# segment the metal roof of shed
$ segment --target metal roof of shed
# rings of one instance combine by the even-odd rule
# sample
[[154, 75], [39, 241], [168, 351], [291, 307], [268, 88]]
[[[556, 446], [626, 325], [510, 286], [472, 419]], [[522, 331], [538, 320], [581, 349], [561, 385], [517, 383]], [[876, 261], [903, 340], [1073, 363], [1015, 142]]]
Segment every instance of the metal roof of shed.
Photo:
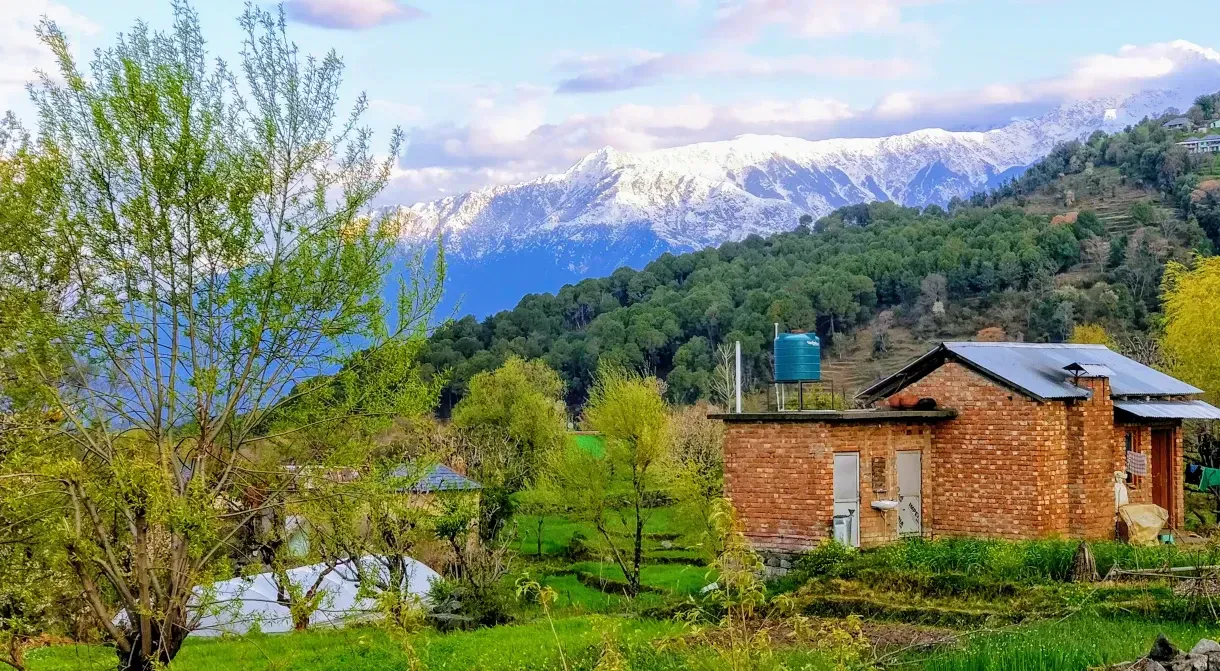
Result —
[[[476, 490], [483, 488], [479, 483], [458, 473], [449, 467], [442, 464], [436, 464], [419, 480], [405, 489], [415, 493], [427, 493], [441, 491]], [[395, 468], [391, 475], [397, 478], [406, 478], [414, 476], [409, 467], [404, 465]]]
[[870, 401], [892, 394], [923, 377], [949, 359], [960, 362], [983, 375], [1038, 400], [1088, 398], [1089, 391], [1073, 384], [1076, 376], [1065, 368], [1076, 364], [1078, 368], [1096, 371], [1108, 369], [1112, 397], [1147, 396], [1155, 397], [1192, 395], [1203, 393], [1199, 389], [1110, 350], [1104, 345], [970, 342], [945, 342], [894, 374], [875, 383], [859, 394], [859, 398]]
[[1220, 419], [1220, 409], [1200, 400], [1172, 401], [1164, 401], [1119, 400], [1114, 402], [1114, 408], [1139, 418], [1164, 419], [1202, 419], [1213, 420]]

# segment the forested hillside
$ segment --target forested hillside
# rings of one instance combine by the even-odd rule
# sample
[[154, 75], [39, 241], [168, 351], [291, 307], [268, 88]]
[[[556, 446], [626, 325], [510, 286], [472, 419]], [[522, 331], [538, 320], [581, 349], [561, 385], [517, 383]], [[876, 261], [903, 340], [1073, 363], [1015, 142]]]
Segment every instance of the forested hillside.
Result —
[[712, 395], [718, 345], [741, 340], [748, 382], [759, 387], [770, 378], [769, 349], [773, 328], [817, 330], [831, 363], [864, 370], [861, 359], [886, 360], [896, 340], [917, 343], [946, 338], [997, 337], [1035, 341], [1064, 341], [1078, 324], [1095, 323], [1120, 336], [1138, 336], [1155, 327], [1162, 270], [1169, 258], [1187, 260], [1193, 252], [1208, 254], [1220, 238], [1220, 181], [1211, 181], [1212, 155], [1194, 156], [1175, 144], [1183, 138], [1163, 129], [1157, 118], [1112, 135], [1095, 134], [1086, 141], [1063, 144], [1026, 175], [989, 194], [919, 210], [882, 202], [843, 208], [816, 222], [803, 222], [796, 231], [676, 256], [666, 255], [639, 271], [620, 269], [608, 277], [583, 281], [552, 294], [526, 296], [516, 308], [479, 321], [467, 316], [436, 331], [424, 356], [429, 373], [450, 371], [445, 405], [461, 397], [472, 374], [498, 366], [509, 354], [545, 359], [565, 380], [570, 404], [580, 404], [599, 360], [607, 358], [664, 376], [673, 402], [689, 402]]

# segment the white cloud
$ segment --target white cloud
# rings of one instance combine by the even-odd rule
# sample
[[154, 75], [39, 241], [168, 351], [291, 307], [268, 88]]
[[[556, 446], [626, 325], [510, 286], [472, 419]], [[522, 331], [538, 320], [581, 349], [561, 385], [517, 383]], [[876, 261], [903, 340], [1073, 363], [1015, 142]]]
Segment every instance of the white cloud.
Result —
[[622, 54], [582, 54], [564, 56], [556, 65], [557, 70], [573, 73], [558, 84], [557, 93], [588, 93], [623, 90], [652, 85], [667, 79], [685, 76], [708, 77], [756, 77], [817, 76], [885, 79], [909, 76], [918, 68], [907, 59], [879, 59], [800, 55], [777, 57], [762, 57], [740, 51], [717, 48], [688, 53], [659, 53], [635, 50]]
[[746, 133], [791, 135], [811, 139], [889, 135], [929, 127], [953, 129], [995, 127], [1017, 117], [1029, 117], [1073, 99], [1135, 92], [1154, 88], [1201, 92], [1220, 89], [1220, 53], [1185, 41], [1122, 47], [1116, 53], [1095, 55], [1080, 60], [1062, 77], [1017, 83], [996, 83], [974, 90], [934, 94], [897, 90], [882, 96], [871, 107], [858, 107], [839, 100], [814, 97], [787, 99], [750, 99], [717, 105], [696, 97], [666, 105], [624, 104], [597, 114], [574, 114], [555, 122], [547, 119], [565, 105], [535, 86], [484, 92], [474, 106], [471, 123], [416, 128], [391, 197], [403, 203], [453, 194], [481, 186], [514, 182], [564, 170], [586, 154], [608, 145], [622, 151], [637, 152], [704, 141], [727, 139]]
[[96, 34], [100, 27], [88, 18], [53, 0], [3, 0], [0, 4], [0, 14], [4, 15], [0, 23], [0, 108], [9, 109], [28, 103], [25, 85], [36, 78], [35, 70], [42, 70], [53, 76], [57, 74], [57, 64], [51, 52], [39, 40], [35, 32], [36, 26], [44, 16], [55, 22], [72, 43], [76, 38]]
[[716, 10], [711, 35], [724, 38], [750, 40], [755, 39], [761, 31], [773, 25], [778, 25], [789, 32], [803, 37], [818, 38], [859, 33], [893, 32], [917, 26], [904, 20], [904, 10], [914, 6], [935, 4], [941, 0], [726, 0]]
[[427, 14], [419, 9], [396, 0], [287, 0], [284, 4], [285, 13], [292, 20], [324, 28], [356, 30], [369, 28], [391, 22], [423, 18]]
[[425, 120], [427, 116], [423, 107], [418, 105], [398, 102], [381, 99], [372, 99], [369, 103], [370, 109], [385, 116], [392, 124], [414, 124]]

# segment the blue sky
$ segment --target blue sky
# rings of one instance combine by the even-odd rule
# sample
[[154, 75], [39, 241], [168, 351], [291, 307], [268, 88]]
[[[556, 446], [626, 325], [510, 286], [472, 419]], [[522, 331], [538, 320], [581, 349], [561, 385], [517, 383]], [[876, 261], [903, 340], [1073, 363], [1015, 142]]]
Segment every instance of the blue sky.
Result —
[[[319, 54], [332, 47], [346, 60], [348, 98], [364, 90], [373, 102], [367, 120], [378, 131], [401, 124], [412, 138], [387, 198], [411, 202], [560, 171], [588, 152], [609, 144], [622, 151], [640, 151], [696, 141], [727, 139], [742, 133], [777, 133], [811, 138], [892, 133], [933, 125], [955, 129], [988, 127], [1077, 96], [1112, 94], [1159, 85], [1202, 62], [1219, 62], [1212, 1], [1184, 0], [1167, 5], [1138, 0], [667, 0], [572, 1], [287, 0], [292, 35], [305, 50]], [[0, 30], [0, 102], [28, 118], [22, 82], [48, 62], [31, 35], [33, 25], [43, 13], [58, 21], [82, 54], [107, 44], [139, 18], [160, 29], [170, 25], [168, 0], [1, 0], [7, 20]], [[235, 61], [242, 38], [236, 22], [244, 3], [238, 0], [195, 2], [212, 53]]]

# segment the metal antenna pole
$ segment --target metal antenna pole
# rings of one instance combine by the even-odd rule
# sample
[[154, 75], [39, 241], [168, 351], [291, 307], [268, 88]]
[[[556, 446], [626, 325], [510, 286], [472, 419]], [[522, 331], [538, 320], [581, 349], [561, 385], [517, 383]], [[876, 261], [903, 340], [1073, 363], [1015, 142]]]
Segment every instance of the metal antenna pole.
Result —
[[735, 378], [735, 387], [736, 413], [739, 414], [742, 412], [741, 392], [741, 379], [742, 375], [741, 354], [741, 345], [740, 341], [736, 341], [735, 346], [735, 367], [736, 371]]

